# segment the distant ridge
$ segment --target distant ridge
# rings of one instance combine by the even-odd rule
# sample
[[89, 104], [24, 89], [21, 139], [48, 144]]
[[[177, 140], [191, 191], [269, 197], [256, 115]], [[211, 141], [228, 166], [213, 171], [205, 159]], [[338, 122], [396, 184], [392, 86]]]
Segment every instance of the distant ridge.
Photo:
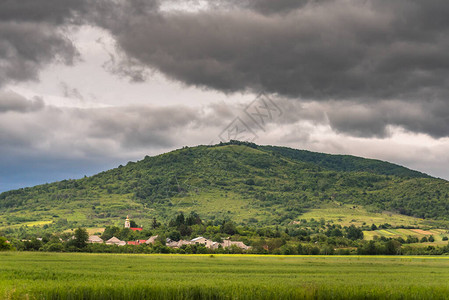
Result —
[[167, 220], [180, 211], [195, 211], [206, 219], [217, 220], [232, 219], [239, 223], [264, 225], [286, 224], [294, 220], [298, 220], [303, 213], [326, 203], [360, 205], [376, 211], [390, 211], [421, 218], [440, 219], [449, 219], [449, 182], [397, 165], [382, 161], [346, 155], [334, 155], [274, 146], [261, 146], [251, 143], [233, 141], [210, 146], [187, 147], [135, 162], [79, 180], [68, 180], [0, 193], [0, 227], [36, 221], [74, 222], [78, 225], [93, 226], [103, 226], [129, 214], [145, 223], [149, 219], [155, 217], [159, 220]]
[[384, 161], [374, 159], [370, 159], [349, 155], [333, 155], [308, 151], [306, 150], [298, 150], [286, 147], [266, 146], [258, 146], [262, 149], [269, 150], [289, 158], [299, 161], [313, 163], [329, 170], [349, 172], [369, 172], [386, 175], [393, 175], [405, 177], [424, 178], [432, 178], [432, 177], [424, 173], [406, 168], [402, 166]]

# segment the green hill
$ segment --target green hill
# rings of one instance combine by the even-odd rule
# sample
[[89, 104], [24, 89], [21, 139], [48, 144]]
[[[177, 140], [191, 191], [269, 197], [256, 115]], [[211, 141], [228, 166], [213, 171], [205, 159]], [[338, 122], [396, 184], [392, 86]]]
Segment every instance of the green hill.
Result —
[[304, 214], [320, 207], [358, 205], [372, 213], [380, 213], [384, 211], [427, 219], [449, 219], [449, 182], [390, 163], [351, 156], [333, 155], [304, 151], [281, 147], [265, 146], [239, 142], [233, 142], [210, 146], [187, 147], [154, 157], [148, 157], [93, 176], [77, 180], [68, 180], [0, 193], [0, 228], [15, 227], [25, 224], [40, 225], [52, 222], [74, 226], [99, 227], [120, 222], [127, 213], [140, 224], [148, 225], [153, 217], [164, 222], [180, 211], [188, 212], [195, 211], [204, 219], [215, 220], [231, 219], [240, 224], [259, 225], [286, 224], [299, 219]]

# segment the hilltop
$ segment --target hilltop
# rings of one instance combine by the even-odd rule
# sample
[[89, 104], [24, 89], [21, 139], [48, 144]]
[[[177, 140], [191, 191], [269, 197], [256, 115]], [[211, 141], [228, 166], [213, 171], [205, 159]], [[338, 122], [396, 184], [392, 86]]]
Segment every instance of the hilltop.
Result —
[[345, 155], [333, 155], [273, 146], [263, 146], [236, 141], [210, 146], [187, 147], [153, 157], [146, 156], [142, 161], [130, 162], [123, 166], [78, 180], [68, 180], [0, 193], [0, 228], [15, 227], [25, 224], [32, 225], [42, 225], [53, 222], [73, 226], [100, 227], [121, 222], [128, 213], [140, 224], [147, 225], [153, 217], [164, 223], [180, 211], [196, 211], [203, 219], [214, 220], [232, 219], [238, 224], [259, 225], [281, 225], [300, 220], [303, 214], [324, 207], [356, 207], [372, 214], [381, 214], [386, 211], [391, 215], [405, 215], [417, 218], [449, 220], [449, 182], [397, 165], [381, 161]]

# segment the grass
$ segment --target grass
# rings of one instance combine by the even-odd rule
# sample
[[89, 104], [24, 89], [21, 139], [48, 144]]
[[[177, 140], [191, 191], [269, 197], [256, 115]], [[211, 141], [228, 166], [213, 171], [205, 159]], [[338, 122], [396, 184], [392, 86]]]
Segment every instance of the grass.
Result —
[[421, 219], [389, 212], [385, 212], [381, 213], [368, 211], [367, 209], [360, 205], [350, 205], [346, 204], [332, 203], [323, 206], [319, 208], [313, 209], [298, 217], [300, 219], [304, 219], [309, 220], [313, 218], [317, 220], [323, 218], [327, 221], [331, 221], [336, 224], [340, 224], [344, 226], [349, 226], [351, 225], [360, 226], [364, 225], [364, 223], [369, 225], [374, 224], [378, 225], [388, 223], [394, 226], [404, 225], [405, 226], [418, 226], [427, 225], [425, 221]]
[[444, 299], [449, 293], [449, 257], [408, 257], [312, 256], [307, 256], [193, 255], [121, 255], [99, 254], [8, 253], [0, 253], [0, 260], [2, 264], [0, 271], [0, 297], [7, 299], [349, 299], [377, 299], [381, 298], [396, 299]]
[[433, 234], [435, 241], [433, 242], [414, 244], [409, 245], [424, 246], [440, 246], [447, 245], [448, 242], [442, 240], [444, 236], [449, 236], [449, 231], [446, 229], [434, 229], [424, 230], [431, 234], [422, 234], [420, 230], [408, 229], [382, 229], [380, 230], [368, 231], [364, 231], [364, 239], [369, 240], [373, 240], [375, 236], [381, 237], [382, 236], [388, 238], [396, 238], [401, 237], [406, 240], [408, 236], [416, 236], [419, 240], [424, 237], [428, 237]]
[[34, 221], [21, 223], [9, 226], [0, 226], [0, 229], [8, 228], [17, 228], [22, 226], [26, 226], [30, 227], [35, 226], [41, 227], [47, 224], [50, 224], [54, 221], [47, 221], [43, 220], [41, 221]]

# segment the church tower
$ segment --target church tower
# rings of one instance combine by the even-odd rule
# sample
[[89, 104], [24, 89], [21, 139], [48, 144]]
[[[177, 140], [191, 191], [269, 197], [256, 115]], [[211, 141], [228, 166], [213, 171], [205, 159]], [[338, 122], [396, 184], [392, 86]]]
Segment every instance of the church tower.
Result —
[[125, 226], [123, 227], [127, 228], [130, 228], [130, 222], [129, 217], [128, 215], [125, 221]]

